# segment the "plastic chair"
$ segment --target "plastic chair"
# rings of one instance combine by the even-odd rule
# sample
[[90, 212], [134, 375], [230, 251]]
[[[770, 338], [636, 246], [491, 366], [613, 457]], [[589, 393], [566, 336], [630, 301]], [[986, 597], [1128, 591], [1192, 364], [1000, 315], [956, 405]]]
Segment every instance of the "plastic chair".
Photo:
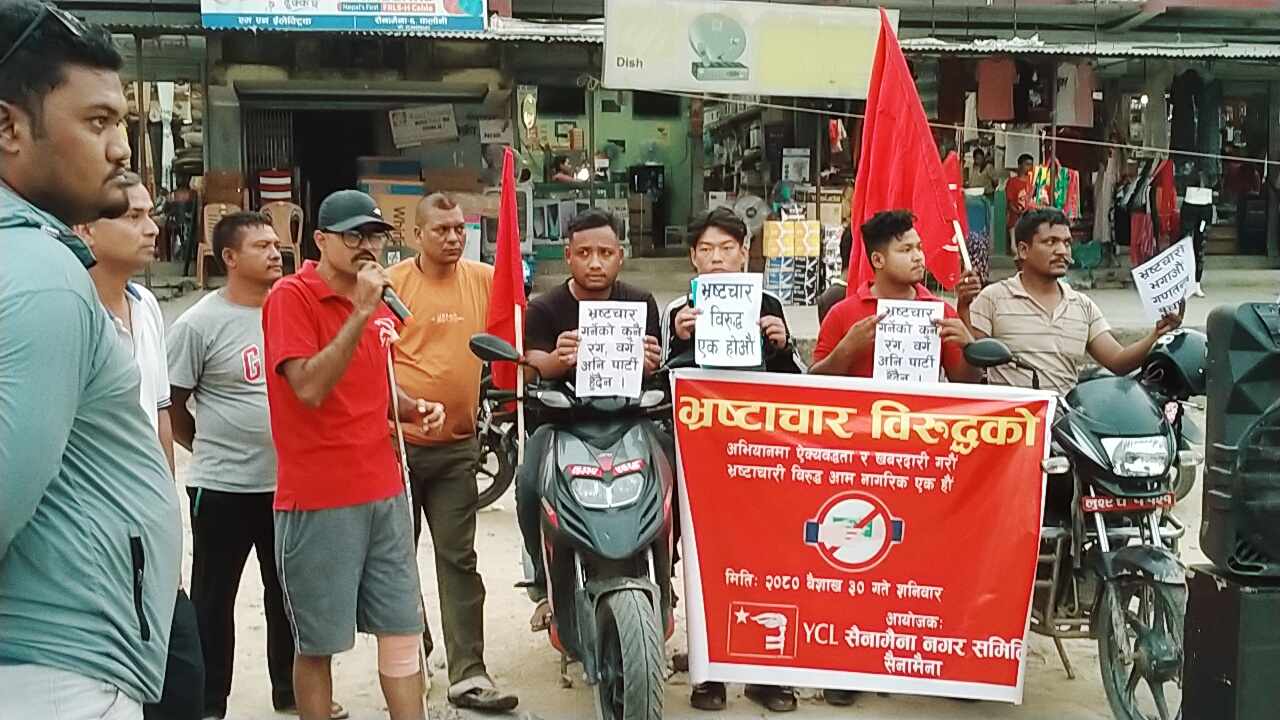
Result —
[[281, 249], [282, 254], [288, 253], [293, 259], [295, 273], [300, 264], [304, 222], [304, 214], [302, 208], [292, 202], [277, 201], [263, 204], [260, 209], [271, 221], [273, 227], [282, 244]]
[[205, 289], [205, 258], [214, 256], [212, 241], [214, 229], [217, 224], [223, 217], [240, 211], [240, 207], [236, 205], [227, 203], [214, 203], [204, 206], [203, 225], [204, 230], [197, 255], [196, 268], [197, 284], [200, 289]]

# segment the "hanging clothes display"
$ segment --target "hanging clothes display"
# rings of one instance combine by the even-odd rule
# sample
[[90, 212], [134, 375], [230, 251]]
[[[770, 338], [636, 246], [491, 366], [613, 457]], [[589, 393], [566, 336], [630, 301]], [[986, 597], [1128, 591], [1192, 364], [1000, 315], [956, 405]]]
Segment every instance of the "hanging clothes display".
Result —
[[970, 91], [976, 89], [972, 65], [962, 60], [949, 60], [939, 65], [939, 87], [942, 91], [939, 95], [937, 109], [939, 122], [946, 124], [962, 124], [967, 127], [971, 126], [966, 117], [967, 110], [966, 103]]
[[1111, 217], [1112, 213], [1108, 211], [1111, 206], [1119, 176], [1118, 150], [1112, 149], [1108, 154], [1104, 167], [1098, 171], [1094, 184], [1094, 216], [1093, 239], [1098, 242], [1109, 243], [1113, 242]]
[[1131, 266], [1136, 267], [1152, 257], [1155, 253], [1155, 241], [1151, 216], [1145, 211], [1130, 211], [1130, 240], [1129, 244]]
[[1159, 215], [1156, 227], [1158, 246], [1163, 248], [1176, 241], [1180, 226], [1178, 210], [1178, 195], [1174, 179], [1174, 169], [1172, 160], [1165, 159], [1158, 165], [1154, 174], [1153, 183], [1155, 212]]
[[1213, 224], [1215, 212], [1212, 189], [1201, 187], [1188, 187], [1181, 210], [1181, 237], [1192, 237], [1196, 262], [1195, 271], [1195, 281], [1198, 285], [1202, 280], [1204, 269], [1204, 260], [1207, 230]]
[[1202, 175], [1201, 182], [1208, 187], [1217, 186], [1223, 174], [1222, 163], [1218, 156], [1222, 154], [1222, 116], [1223, 90], [1221, 81], [1214, 79], [1208, 79], [1203, 84], [1197, 103], [1199, 115], [1197, 125], [1197, 150], [1212, 157], [1199, 157], [1199, 168]]
[[1057, 125], [1075, 127], [1094, 127], [1093, 103], [1094, 77], [1091, 66], [1087, 63], [1062, 63], [1057, 68], [1057, 90], [1054, 100], [1054, 112]]
[[1020, 157], [1025, 154], [1031, 156], [1034, 163], [1040, 163], [1041, 157], [1040, 129], [1035, 126], [1012, 126], [1007, 133], [1001, 134], [1004, 140], [1005, 154], [1005, 160], [1004, 164], [1007, 169], [1017, 169]]
[[1081, 217], [1079, 172], [1063, 166], [1057, 160], [1047, 165], [1038, 165], [1033, 168], [1031, 175], [1031, 189], [1032, 206], [1056, 208], [1062, 210], [1069, 220], [1074, 221]]
[[1053, 107], [1052, 100], [1054, 77], [1054, 63], [1024, 61], [1020, 60], [1016, 62], [1017, 74], [1017, 81], [1014, 86], [1013, 95], [1014, 110], [1013, 118], [1016, 122], [1048, 124], [1052, 122]]
[[984, 195], [971, 195], [966, 193], [964, 198], [965, 212], [968, 224], [968, 233], [966, 241], [973, 268], [985, 286], [990, 277], [990, 257], [992, 250], [991, 216], [992, 206]]
[[978, 90], [978, 115], [981, 120], [994, 121], [1006, 121], [1014, 119], [1014, 85], [1017, 72], [1017, 67], [1013, 60], [1001, 58], [981, 60], [978, 64], [977, 70]]

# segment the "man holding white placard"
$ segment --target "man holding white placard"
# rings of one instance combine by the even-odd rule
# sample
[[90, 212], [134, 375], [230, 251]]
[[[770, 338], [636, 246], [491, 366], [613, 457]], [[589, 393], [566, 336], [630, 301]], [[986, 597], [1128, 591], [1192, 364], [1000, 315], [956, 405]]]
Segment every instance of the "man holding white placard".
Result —
[[[525, 360], [545, 380], [574, 379], [580, 368], [579, 352], [586, 341], [580, 332], [583, 307], [600, 309], [632, 306], [643, 328], [643, 376], [651, 375], [661, 364], [657, 304], [651, 293], [617, 280], [623, 265], [623, 250], [619, 239], [623, 231], [622, 223], [610, 213], [594, 208], [578, 214], [568, 229], [565, 256], [572, 275], [564, 284], [537, 297], [529, 305], [525, 325]], [[545, 590], [545, 572], [542, 562], [538, 513], [539, 491], [536, 485], [535, 471], [545, 454], [550, 433], [539, 427], [526, 442], [525, 455], [516, 475], [517, 514], [526, 549], [535, 567], [533, 591], [539, 601], [530, 622], [534, 632], [548, 628], [550, 621], [549, 605], [542, 594]]]
[[[1139, 367], [1159, 337], [1181, 326], [1181, 313], [1164, 315], [1146, 336], [1125, 348], [1115, 338], [1095, 301], [1060, 281], [1067, 273], [1071, 260], [1071, 230], [1065, 214], [1055, 208], [1042, 208], [1025, 213], [1015, 225], [1014, 242], [1021, 269], [1017, 275], [984, 288], [970, 308], [971, 328], [977, 338], [993, 337], [1005, 343], [1014, 354], [1037, 369], [1041, 387], [1064, 395], [1077, 385], [1079, 373], [1089, 357], [1114, 374], [1124, 375]], [[1031, 373], [1012, 364], [990, 369], [988, 375], [992, 384], [1031, 387]]]
[[[896, 357], [900, 362], [891, 368], [903, 374], [912, 366], [910, 357], [924, 358], [928, 352], [939, 352], [940, 364], [948, 379], [954, 382], [978, 382], [982, 371], [969, 365], [963, 356], [963, 349], [973, 338], [955, 308], [937, 298], [922, 284], [925, 274], [925, 259], [921, 238], [914, 228], [914, 217], [906, 209], [879, 212], [862, 225], [861, 232], [867, 255], [875, 274], [874, 280], [856, 289], [850, 288], [847, 298], [833, 307], [821, 325], [810, 372], [814, 374], [888, 377], [876, 374], [877, 333], [882, 322], [894, 336], [890, 341], [900, 343], [896, 351], [880, 341], [882, 357]], [[973, 273], [965, 273], [959, 284], [959, 302], [963, 311], [976, 294], [979, 286]], [[916, 311], [916, 307], [937, 334], [915, 332], [907, 321]], [[919, 353], [914, 352], [916, 341], [930, 344]], [[925, 303], [941, 304], [941, 318], [936, 318], [936, 308]], [[917, 301], [907, 306], [886, 301]], [[936, 379], [937, 365], [930, 365]]]
[[[692, 244], [690, 259], [699, 274], [691, 283], [691, 294], [674, 299], [667, 307], [662, 321], [663, 356], [667, 361], [693, 350], [698, 366], [762, 369], [769, 372], [800, 373], [804, 367], [793, 349], [780, 298], [762, 288], [761, 275], [744, 273], [748, 258], [746, 224], [729, 208], [715, 208], [696, 218], [688, 228]], [[798, 705], [791, 687], [750, 684], [745, 689], [746, 696], [773, 711], [792, 711]], [[725, 708], [727, 701], [726, 683], [713, 681], [693, 685], [690, 696], [690, 706], [702, 710], [717, 711]]]
[[[700, 276], [694, 280], [693, 293], [675, 299], [667, 306], [662, 325], [663, 357], [666, 361], [694, 349], [700, 365], [762, 369], [772, 372], [800, 373], [804, 367], [794, 351], [781, 300], [775, 295], [762, 289], [760, 276], [743, 273], [747, 263], [746, 224], [729, 208], [716, 208], [695, 219], [689, 226], [689, 235], [693, 244], [689, 258]], [[700, 343], [697, 336], [700, 328], [709, 328], [714, 331]], [[718, 362], [702, 362], [708, 353], [726, 358]], [[750, 318], [740, 314], [747, 306], [755, 308]], [[743, 340], [752, 341], [749, 348]]]

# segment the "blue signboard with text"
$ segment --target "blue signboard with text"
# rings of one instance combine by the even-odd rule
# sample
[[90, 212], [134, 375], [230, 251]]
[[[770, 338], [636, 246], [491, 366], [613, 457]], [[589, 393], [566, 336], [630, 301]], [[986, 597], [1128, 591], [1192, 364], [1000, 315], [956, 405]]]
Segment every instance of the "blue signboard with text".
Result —
[[421, 31], [463, 32], [485, 30], [486, 0], [201, 0], [202, 24], [205, 28], [227, 30], [410, 32]]

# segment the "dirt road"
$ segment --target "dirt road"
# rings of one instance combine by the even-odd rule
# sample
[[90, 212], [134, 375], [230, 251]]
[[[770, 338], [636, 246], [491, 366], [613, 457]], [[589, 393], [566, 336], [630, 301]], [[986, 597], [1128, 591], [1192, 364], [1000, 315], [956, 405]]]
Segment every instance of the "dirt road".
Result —
[[[479, 516], [477, 543], [480, 565], [488, 590], [486, 617], [489, 668], [497, 682], [520, 693], [521, 705], [513, 717], [553, 719], [593, 717], [591, 690], [580, 681], [580, 667], [570, 669], [577, 680], [571, 689], [560, 689], [558, 658], [543, 636], [529, 633], [527, 622], [531, 607], [523, 590], [512, 587], [521, 578], [519, 534], [511, 494]], [[875, 720], [935, 718], [986, 720], [1013, 718], [1021, 720], [1105, 720], [1111, 717], [1099, 682], [1095, 643], [1076, 640], [1066, 643], [1077, 672], [1077, 679], [1069, 681], [1050, 642], [1033, 634], [1029, 642], [1025, 703], [1019, 707], [995, 703], [970, 703], [930, 698], [863, 696], [852, 708], [830, 708], [812, 691], [803, 691], [798, 717]], [[261, 586], [253, 557], [244, 575], [237, 604], [237, 663], [228, 717], [234, 720], [285, 717], [272, 712], [266, 668]], [[360, 637], [355, 648], [334, 660], [335, 694], [357, 720], [386, 718], [375, 672], [375, 647], [372, 638]], [[737, 720], [771, 715], [741, 695], [741, 687], [731, 686], [728, 710], [713, 715], [688, 707], [688, 676], [674, 673], [669, 682], [666, 697], [666, 717]], [[430, 660], [437, 678], [429, 698], [432, 718], [474, 717], [451, 709], [446, 701], [442, 642]], [[431, 551], [425, 544], [418, 553], [430, 622], [439, 639], [439, 616]], [[1198, 489], [1178, 510], [1191, 528], [1197, 527], [1199, 516]], [[1204, 560], [1193, 537], [1183, 555], [1193, 563]], [[668, 645], [669, 653], [684, 648], [683, 623]], [[179, 479], [183, 477], [188, 456], [179, 448]], [[191, 546], [187, 541], [187, 568]]]

